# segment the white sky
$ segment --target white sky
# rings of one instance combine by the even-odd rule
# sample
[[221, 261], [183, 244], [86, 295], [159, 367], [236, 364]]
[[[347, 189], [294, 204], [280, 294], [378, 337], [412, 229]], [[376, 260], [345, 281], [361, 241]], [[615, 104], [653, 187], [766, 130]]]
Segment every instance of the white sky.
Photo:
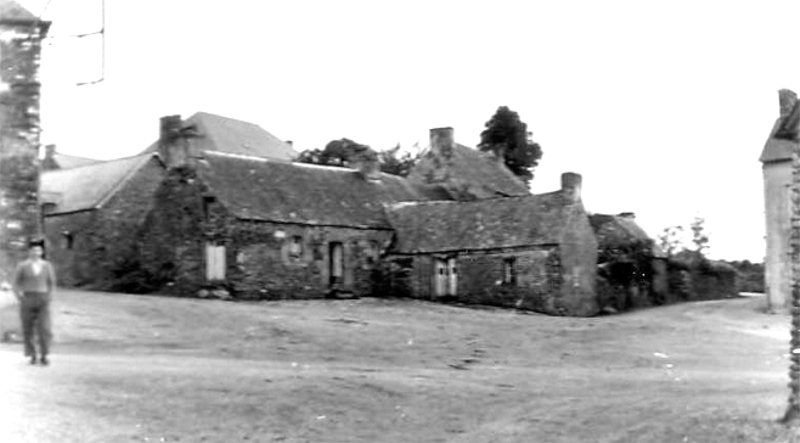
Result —
[[[596, 213], [636, 212], [638, 221], [654, 238], [667, 225], [688, 225], [696, 215], [706, 218], [713, 258], [762, 260], [764, 253], [763, 191], [759, 155], [778, 112], [778, 88], [800, 89], [800, 60], [797, 56], [800, 2], [598, 1], [249, 1], [107, 0], [106, 78], [100, 85], [76, 86], [75, 82], [95, 80], [101, 74], [98, 38], [68, 39], [60, 36], [99, 30], [101, 0], [52, 0], [43, 18], [53, 21], [51, 43], [43, 57], [43, 143], [56, 143], [62, 153], [105, 159], [135, 155], [156, 139], [160, 116], [172, 114], [187, 116], [201, 110], [257, 123], [281, 139], [294, 141], [296, 149], [321, 148], [330, 140], [346, 137], [379, 149], [418, 142], [425, 147], [430, 127], [453, 126], [458, 142], [475, 147], [485, 123], [501, 104], [518, 112], [545, 153], [535, 173], [533, 192], [557, 190], [561, 172], [572, 171], [584, 175], [584, 206]], [[22, 0], [21, 4], [38, 14], [47, 0]]]

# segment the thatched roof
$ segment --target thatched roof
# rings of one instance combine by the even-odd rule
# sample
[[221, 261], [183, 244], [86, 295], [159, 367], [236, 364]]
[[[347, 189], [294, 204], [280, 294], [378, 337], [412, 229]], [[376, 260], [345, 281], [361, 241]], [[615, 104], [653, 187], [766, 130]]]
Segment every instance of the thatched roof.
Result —
[[623, 213], [618, 215], [602, 214], [590, 214], [589, 219], [598, 242], [598, 246], [601, 250], [628, 249], [642, 247], [647, 247], [653, 257], [665, 257], [666, 255], [637, 223], [632, 213]]

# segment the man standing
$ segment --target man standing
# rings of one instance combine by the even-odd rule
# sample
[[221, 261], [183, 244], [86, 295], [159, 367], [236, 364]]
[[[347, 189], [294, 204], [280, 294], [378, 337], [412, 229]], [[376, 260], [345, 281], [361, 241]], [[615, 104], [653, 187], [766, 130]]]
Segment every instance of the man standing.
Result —
[[44, 254], [44, 241], [30, 241], [29, 246], [29, 258], [20, 263], [16, 268], [13, 280], [13, 290], [20, 304], [20, 312], [23, 334], [25, 355], [30, 358], [30, 364], [37, 364], [37, 355], [33, 337], [35, 332], [38, 337], [40, 361], [42, 365], [50, 364], [47, 358], [51, 337], [50, 302], [56, 287], [55, 273], [51, 264], [43, 258]]

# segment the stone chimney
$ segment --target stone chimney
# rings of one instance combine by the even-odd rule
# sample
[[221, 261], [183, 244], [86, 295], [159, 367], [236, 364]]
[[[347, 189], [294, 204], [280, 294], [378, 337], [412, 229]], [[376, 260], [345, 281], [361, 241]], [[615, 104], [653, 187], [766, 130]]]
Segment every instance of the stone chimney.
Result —
[[581, 201], [582, 176], [579, 174], [570, 172], [566, 172], [561, 175], [561, 190], [567, 195], [571, 196], [571, 201], [576, 202]]
[[379, 181], [381, 179], [380, 172], [380, 167], [377, 153], [368, 147], [359, 151], [352, 153], [347, 160], [347, 165], [353, 169], [357, 170], [365, 180]]
[[46, 171], [60, 169], [60, 165], [58, 163], [55, 158], [56, 152], [56, 145], [52, 144], [49, 144], [44, 147], [44, 157], [41, 161], [41, 170]]
[[196, 129], [193, 125], [185, 125], [181, 119], [180, 115], [164, 116], [160, 120], [160, 132], [158, 144], [158, 153], [168, 169], [178, 167], [191, 165], [192, 157], [190, 138], [197, 136]]
[[430, 148], [432, 153], [437, 156], [445, 158], [449, 158], [450, 157], [455, 146], [454, 135], [454, 131], [452, 127], [444, 127], [442, 128], [436, 128], [430, 129]]
[[779, 92], [780, 116], [785, 118], [789, 114], [794, 107], [797, 101], [797, 95], [792, 91], [788, 89], [780, 89]]

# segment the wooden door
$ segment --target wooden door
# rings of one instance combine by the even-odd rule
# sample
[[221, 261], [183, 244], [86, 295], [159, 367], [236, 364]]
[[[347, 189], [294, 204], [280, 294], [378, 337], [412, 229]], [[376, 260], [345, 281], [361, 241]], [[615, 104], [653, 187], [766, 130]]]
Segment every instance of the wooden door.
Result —
[[341, 283], [344, 272], [343, 265], [343, 245], [339, 242], [331, 242], [329, 248], [329, 284], [333, 285], [337, 283]]
[[445, 260], [435, 259], [434, 266], [434, 295], [438, 297], [447, 295], [448, 285], [447, 270], [448, 272], [447, 263]]
[[458, 275], [455, 258], [452, 258], [447, 261], [447, 267], [448, 287], [448, 295], [456, 296], [457, 292], [457, 285]]

